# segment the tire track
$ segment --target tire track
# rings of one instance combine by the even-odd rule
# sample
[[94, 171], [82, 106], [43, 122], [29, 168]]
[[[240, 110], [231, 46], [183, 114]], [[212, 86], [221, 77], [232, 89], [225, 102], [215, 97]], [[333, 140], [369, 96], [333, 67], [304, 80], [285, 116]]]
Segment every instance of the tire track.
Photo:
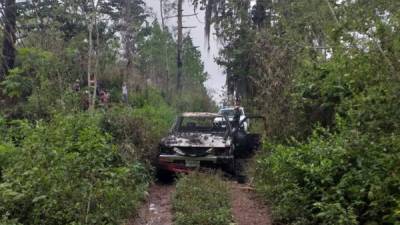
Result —
[[262, 203], [257, 198], [255, 194], [251, 188], [244, 184], [239, 184], [235, 182], [229, 182], [231, 193], [230, 192], [232, 212], [234, 219], [236, 225], [271, 225], [272, 223], [269, 208]]
[[175, 184], [166, 184], [156, 183], [151, 186], [149, 190], [149, 196], [147, 201], [139, 210], [138, 216], [130, 221], [129, 221], [127, 225], [173, 225], [172, 218], [173, 220], [172, 209], [172, 204], [171, 202], [172, 194], [175, 190]]

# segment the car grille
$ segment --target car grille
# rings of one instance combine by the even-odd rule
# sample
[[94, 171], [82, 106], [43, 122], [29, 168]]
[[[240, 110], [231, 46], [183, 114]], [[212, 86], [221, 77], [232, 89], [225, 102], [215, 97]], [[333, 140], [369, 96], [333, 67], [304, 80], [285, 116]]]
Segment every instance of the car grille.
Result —
[[183, 153], [185, 154], [183, 155], [198, 157], [204, 156], [210, 153], [206, 152], [210, 150], [210, 148], [208, 147], [179, 147], [177, 152], [178, 154]]

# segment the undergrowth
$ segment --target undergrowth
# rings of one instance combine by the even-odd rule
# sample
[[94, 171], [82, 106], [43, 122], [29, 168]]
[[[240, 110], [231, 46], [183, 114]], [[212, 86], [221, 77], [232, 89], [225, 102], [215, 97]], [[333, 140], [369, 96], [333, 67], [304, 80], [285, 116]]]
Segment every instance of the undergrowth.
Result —
[[173, 202], [174, 220], [176, 225], [227, 225], [231, 223], [232, 219], [228, 188], [226, 183], [222, 181], [220, 177], [206, 174], [196, 173], [192, 173], [179, 179], [176, 185], [176, 192], [173, 197]]
[[[34, 124], [24, 121], [12, 121], [12, 129], [3, 129], [2, 139], [0, 141], [0, 160], [1, 164], [0, 191], [0, 213], [3, 221], [14, 221], [24, 224], [116, 224], [131, 214], [143, 198], [150, 179], [149, 174], [140, 161], [126, 162], [121, 157], [109, 134], [103, 132], [99, 126], [100, 115], [83, 113], [78, 115], [58, 115], [49, 122], [38, 121]], [[3, 126], [10, 125], [3, 122]]]
[[360, 133], [355, 130], [343, 129], [336, 133], [330, 133], [321, 129], [316, 131], [306, 143], [293, 143], [289, 145], [282, 145], [267, 143], [262, 154], [257, 158], [256, 181], [257, 189], [271, 205], [274, 219], [276, 224], [311, 225], [315, 224], [338, 225], [356, 225], [360, 224], [379, 225], [400, 225], [400, 168], [399, 164], [400, 154], [400, 137], [394, 134], [384, 137], [380, 137], [375, 140], [369, 135]]

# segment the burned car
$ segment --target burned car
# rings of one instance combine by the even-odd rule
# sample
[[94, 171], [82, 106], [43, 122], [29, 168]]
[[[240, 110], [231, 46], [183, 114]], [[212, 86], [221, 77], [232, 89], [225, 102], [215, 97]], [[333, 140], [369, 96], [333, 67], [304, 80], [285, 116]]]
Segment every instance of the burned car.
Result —
[[158, 158], [158, 169], [162, 171], [177, 172], [186, 172], [199, 167], [204, 167], [221, 168], [228, 172], [237, 175], [240, 168], [239, 164], [239, 159], [248, 157], [257, 148], [259, 140], [259, 135], [251, 134], [244, 130], [242, 124], [245, 119], [240, 122], [238, 117], [236, 124], [225, 115], [216, 113], [183, 113], [177, 119], [171, 130], [170, 134], [161, 140], [160, 147], [160, 152]]

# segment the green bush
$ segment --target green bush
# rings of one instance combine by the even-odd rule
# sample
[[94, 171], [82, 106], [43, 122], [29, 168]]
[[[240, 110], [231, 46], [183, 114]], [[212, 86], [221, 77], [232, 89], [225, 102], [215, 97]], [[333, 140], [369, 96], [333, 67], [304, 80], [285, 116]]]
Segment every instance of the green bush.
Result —
[[232, 218], [230, 205], [228, 188], [225, 182], [221, 181], [221, 177], [197, 173], [192, 173], [192, 174], [182, 177], [178, 182], [176, 186], [176, 192], [173, 197], [173, 205], [175, 224], [178, 225], [226, 225], [232, 223]]
[[156, 89], [148, 87], [142, 91], [130, 94], [128, 100], [130, 105], [131, 105], [135, 108], [142, 108], [146, 106], [156, 106], [156, 107], [161, 105], [166, 106], [166, 102], [160, 91]]
[[0, 180], [0, 215], [7, 215], [3, 220], [14, 219], [23, 224], [116, 224], [131, 214], [138, 205], [143, 197], [149, 181], [148, 173], [139, 162], [128, 163], [124, 162], [118, 152], [116, 146], [112, 144], [110, 136], [102, 131], [99, 126], [100, 116], [96, 114], [63, 115], [57, 116], [49, 122], [38, 122], [34, 125], [22, 126], [18, 129], [8, 131], [4, 140], [12, 140], [19, 136], [13, 133], [23, 131], [24, 138], [18, 139], [17, 144], [0, 144], [0, 160], [8, 160], [2, 171], [2, 180]]
[[3, 172], [2, 171], [9, 166], [11, 160], [10, 160], [13, 154], [15, 154], [15, 149], [13, 145], [2, 143], [0, 140], [0, 183], [2, 180], [2, 176]]
[[307, 143], [294, 143], [290, 146], [278, 145], [267, 143], [263, 153], [258, 156], [256, 174], [256, 188], [272, 206], [274, 220], [278, 223], [299, 225], [326, 224], [344, 225], [357, 224], [375, 224], [398, 225], [400, 220], [399, 212], [400, 188], [400, 136], [394, 134], [374, 140], [367, 134], [363, 134], [351, 129], [340, 128], [337, 133], [331, 134], [323, 130], [316, 130]]
[[190, 90], [185, 90], [182, 94], [175, 96], [173, 96], [172, 100], [172, 104], [176, 107], [178, 111], [183, 112], [217, 112], [218, 110], [217, 106], [216, 105], [210, 98], [204, 90], [200, 89], [201, 90], [193, 89], [188, 89]]
[[16, 65], [0, 84], [3, 90], [3, 94], [11, 99], [14, 104], [8, 104], [11, 106], [0, 110], [7, 112], [9, 116], [21, 118], [21, 117], [33, 119], [45, 118], [50, 116], [54, 110], [60, 109], [63, 104], [63, 92], [68, 86], [61, 74], [66, 70], [56, 55], [48, 51], [37, 48], [19, 48], [17, 54]]
[[172, 109], [164, 103], [158, 106], [145, 105], [140, 108], [121, 108], [115, 107], [106, 112], [101, 119], [101, 125], [102, 129], [110, 134], [113, 138], [113, 142], [118, 145], [120, 151], [126, 160], [131, 161], [138, 160], [142, 162], [148, 163], [153, 161], [157, 155], [158, 151], [158, 144], [160, 140], [166, 133], [170, 127], [174, 118], [175, 113]]
[[4, 216], [3, 218], [0, 218], [0, 225], [22, 225], [16, 221], [18, 220], [12, 219], [14, 220], [11, 220], [9, 219]]

